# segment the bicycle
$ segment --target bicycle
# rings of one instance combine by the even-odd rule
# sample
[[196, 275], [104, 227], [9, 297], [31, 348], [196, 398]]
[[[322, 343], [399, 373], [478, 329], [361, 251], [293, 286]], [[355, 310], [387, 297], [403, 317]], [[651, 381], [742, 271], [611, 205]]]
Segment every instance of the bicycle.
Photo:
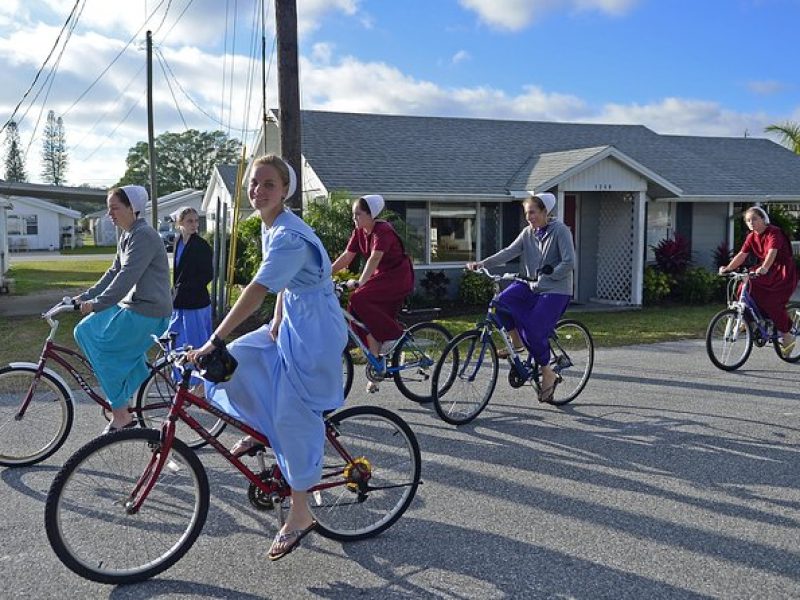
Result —
[[[729, 273], [726, 294], [728, 307], [712, 317], [706, 332], [706, 350], [711, 361], [717, 368], [727, 371], [736, 370], [747, 361], [754, 345], [762, 347], [771, 342], [779, 358], [790, 363], [800, 362], [800, 337], [787, 354], [783, 351], [779, 334], [772, 321], [763, 315], [749, 292], [752, 273], [743, 273]], [[790, 302], [788, 309], [794, 335], [800, 335], [800, 305]]]
[[[248, 479], [248, 500], [257, 510], [277, 510], [279, 521], [283, 524], [284, 503], [291, 491], [277, 464], [266, 464], [265, 453], [270, 444], [266, 436], [188, 391], [192, 367], [187, 363], [186, 350], [171, 351], [172, 359], [182, 370], [182, 378], [161, 429], [125, 429], [94, 439], [76, 452], [59, 471], [48, 492], [45, 507], [45, 529], [52, 548], [63, 564], [80, 576], [100, 583], [127, 584], [145, 580], [169, 568], [188, 552], [204, 526], [209, 505], [209, 485], [205, 469], [194, 451], [174, 436], [177, 421], [186, 424]], [[421, 459], [419, 445], [411, 429], [398, 415], [380, 407], [360, 406], [343, 409], [325, 417], [326, 441], [321, 482], [309, 490], [309, 507], [318, 524], [316, 531], [328, 538], [341, 541], [361, 540], [379, 534], [396, 522], [409, 506], [420, 483]], [[226, 448], [187, 411], [188, 406], [209, 413], [255, 438], [260, 444], [247, 452], [257, 458], [258, 472], [252, 470]]]
[[[47, 459], [61, 447], [69, 435], [73, 424], [75, 397], [66, 380], [48, 365], [51, 360], [62, 366], [86, 394], [101, 407], [106, 419], [111, 408], [106, 399], [96, 392], [85, 376], [76, 368], [76, 364], [91, 374], [93, 370], [87, 358], [79, 352], [55, 343], [54, 338], [60, 322], [53, 317], [79, 309], [68, 297], [41, 315], [51, 328], [45, 340], [38, 362], [12, 362], [0, 369], [0, 465], [8, 467], [30, 466]], [[169, 402], [177, 386], [171, 375], [171, 365], [165, 356], [174, 343], [174, 336], [167, 335], [157, 339], [161, 355], [148, 365], [150, 374], [137, 390], [135, 402], [129, 409], [141, 427], [157, 424], [165, 417]], [[205, 423], [215, 435], [219, 435], [225, 426], [223, 421]], [[188, 437], [186, 442], [195, 449], [207, 443], [202, 439]], [[182, 430], [180, 437], [190, 432]]]
[[[497, 304], [501, 281], [518, 281], [528, 283], [535, 280], [513, 273], [493, 275], [484, 267], [476, 271], [492, 279], [495, 287], [495, 294], [488, 307], [485, 319], [473, 329], [457, 335], [446, 347], [433, 372], [434, 410], [446, 422], [456, 425], [466, 424], [476, 418], [487, 406], [497, 383], [499, 368], [499, 356], [492, 334], [497, 332], [507, 348], [510, 367], [507, 380], [513, 389], [530, 383], [538, 395], [541, 389], [540, 378], [540, 367], [529, 354], [526, 360], [516, 351], [498, 315], [507, 311]], [[585, 387], [592, 371], [594, 358], [594, 346], [591, 334], [583, 324], [573, 319], [561, 319], [550, 337], [550, 365], [556, 374], [556, 386], [550, 405], [564, 405], [575, 399]]]
[[[405, 329], [396, 344], [385, 357], [373, 355], [357, 334], [356, 327], [368, 332], [368, 327], [342, 307], [342, 312], [347, 324], [350, 343], [343, 353], [343, 369], [345, 398], [351, 389], [354, 375], [353, 359], [350, 353], [352, 347], [359, 348], [367, 361], [366, 374], [369, 382], [378, 383], [391, 376], [399, 390], [406, 398], [419, 403], [429, 403], [433, 397], [430, 386], [432, 371], [444, 348], [453, 336], [444, 326], [431, 322], [422, 322]], [[346, 288], [344, 283], [335, 283], [336, 295], [340, 298]]]

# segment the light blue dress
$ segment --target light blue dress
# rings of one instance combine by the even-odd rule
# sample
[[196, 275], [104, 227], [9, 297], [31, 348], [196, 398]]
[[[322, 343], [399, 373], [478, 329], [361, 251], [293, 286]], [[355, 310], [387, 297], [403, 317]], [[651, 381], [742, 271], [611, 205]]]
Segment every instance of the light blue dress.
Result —
[[346, 325], [331, 282], [331, 263], [318, 237], [306, 223], [289, 211], [283, 211], [269, 229], [262, 227], [262, 262], [254, 281], [274, 292], [284, 291], [283, 317], [276, 342], [272, 340], [266, 325], [235, 340], [227, 347], [240, 364], [230, 382], [207, 387], [207, 396], [224, 411], [244, 421], [268, 436], [282, 472], [293, 489], [305, 491], [320, 480], [325, 439], [322, 412], [340, 407], [344, 403], [341, 358], [347, 340]]

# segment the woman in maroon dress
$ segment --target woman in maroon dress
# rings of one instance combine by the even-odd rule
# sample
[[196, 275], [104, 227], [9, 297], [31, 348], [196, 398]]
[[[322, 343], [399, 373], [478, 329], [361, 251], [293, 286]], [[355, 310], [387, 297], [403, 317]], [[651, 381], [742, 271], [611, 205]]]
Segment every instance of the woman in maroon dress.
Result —
[[[353, 202], [353, 218], [356, 226], [345, 250], [331, 265], [334, 273], [349, 266], [357, 255], [365, 257], [366, 263], [358, 281], [351, 280], [351, 287], [358, 287], [350, 297], [349, 311], [366, 325], [370, 332], [358, 332], [361, 338], [375, 356], [388, 354], [403, 332], [403, 327], [395, 320], [406, 297], [413, 291], [414, 279], [411, 259], [406, 255], [402, 241], [390, 223], [376, 218], [384, 206], [384, 199], [378, 195], [366, 195]], [[369, 391], [376, 391], [376, 386], [369, 386]]]
[[754, 272], [760, 276], [751, 279], [750, 293], [757, 305], [768, 318], [772, 320], [782, 336], [784, 353], [791, 351], [795, 343], [796, 332], [791, 331], [791, 321], [786, 310], [786, 306], [798, 283], [798, 276], [789, 239], [779, 227], [770, 224], [768, 214], [761, 207], [751, 207], [744, 213], [744, 220], [750, 230], [738, 254], [727, 265], [718, 269], [721, 274], [735, 269], [745, 262], [750, 252], [761, 262]]

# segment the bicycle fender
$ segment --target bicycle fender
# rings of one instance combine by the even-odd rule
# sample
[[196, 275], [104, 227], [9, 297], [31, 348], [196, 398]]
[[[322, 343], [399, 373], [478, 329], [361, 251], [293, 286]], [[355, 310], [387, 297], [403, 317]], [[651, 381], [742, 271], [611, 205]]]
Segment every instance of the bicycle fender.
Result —
[[[52, 369], [45, 367], [43, 372], [50, 376], [63, 386], [63, 388], [67, 393], [69, 397], [69, 401], [74, 404], [75, 403], [75, 399], [71, 389], [63, 377]], [[11, 362], [8, 366], [15, 368], [23, 368], [30, 369], [34, 371], [38, 370], [38, 364], [31, 362]]]

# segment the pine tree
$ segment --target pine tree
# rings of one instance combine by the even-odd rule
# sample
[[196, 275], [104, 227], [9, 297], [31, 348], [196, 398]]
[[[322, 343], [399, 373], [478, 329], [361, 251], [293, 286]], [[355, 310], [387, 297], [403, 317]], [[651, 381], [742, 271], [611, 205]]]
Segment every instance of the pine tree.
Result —
[[25, 172], [24, 159], [20, 149], [21, 144], [18, 129], [16, 122], [12, 121], [7, 127], [6, 142], [5, 175], [5, 180], [11, 182], [23, 182], [28, 180]]
[[44, 181], [57, 185], [62, 185], [66, 182], [65, 177], [68, 162], [63, 121], [61, 117], [56, 118], [54, 112], [50, 110], [47, 117], [47, 122], [44, 129], [42, 158], [43, 166], [42, 176]]

